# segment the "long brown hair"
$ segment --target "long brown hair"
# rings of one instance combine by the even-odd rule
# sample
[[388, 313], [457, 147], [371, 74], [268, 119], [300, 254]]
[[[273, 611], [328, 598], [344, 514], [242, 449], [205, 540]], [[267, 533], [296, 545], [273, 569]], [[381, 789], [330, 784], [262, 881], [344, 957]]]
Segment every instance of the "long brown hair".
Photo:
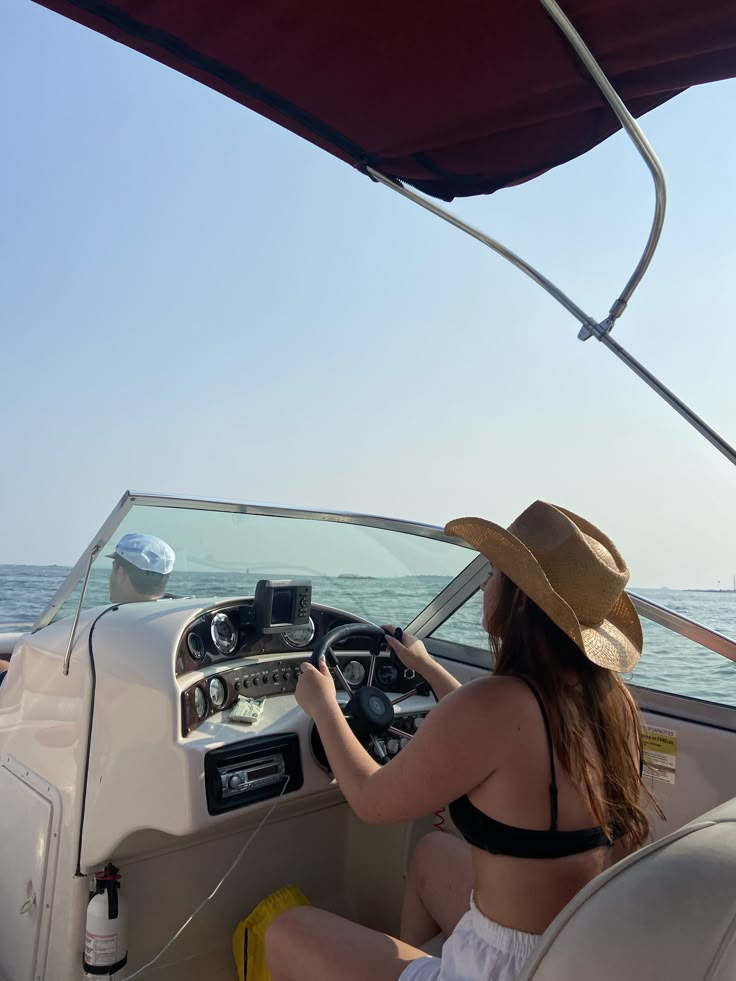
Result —
[[[548, 711], [555, 751], [561, 764], [581, 791], [597, 822], [609, 835], [629, 847], [638, 847], [649, 837], [649, 820], [639, 801], [642, 788], [659, 814], [663, 816], [655, 800], [642, 783], [640, 775], [641, 740], [639, 715], [635, 702], [617, 673], [598, 666], [587, 658], [578, 647], [536, 604], [502, 573], [496, 572], [500, 582], [492, 584], [498, 601], [485, 623], [494, 657], [494, 674], [526, 677], [539, 689]], [[632, 753], [632, 733], [636, 738], [638, 753]]]

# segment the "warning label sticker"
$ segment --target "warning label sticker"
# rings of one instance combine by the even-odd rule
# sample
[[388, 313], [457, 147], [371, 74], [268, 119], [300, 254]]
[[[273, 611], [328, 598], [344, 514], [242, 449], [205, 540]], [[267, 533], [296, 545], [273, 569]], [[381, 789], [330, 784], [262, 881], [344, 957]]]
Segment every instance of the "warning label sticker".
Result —
[[677, 739], [675, 730], [645, 725], [642, 729], [642, 742], [644, 766], [643, 776], [671, 784], [675, 784], [677, 749]]

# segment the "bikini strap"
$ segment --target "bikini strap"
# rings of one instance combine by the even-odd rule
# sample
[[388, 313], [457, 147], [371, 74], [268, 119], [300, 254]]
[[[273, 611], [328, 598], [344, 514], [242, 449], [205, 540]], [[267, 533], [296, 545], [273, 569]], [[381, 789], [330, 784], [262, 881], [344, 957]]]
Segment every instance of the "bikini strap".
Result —
[[551, 822], [550, 831], [557, 831], [558, 811], [558, 790], [556, 782], [556, 776], [554, 760], [554, 750], [549, 719], [543, 702], [535, 685], [526, 677], [518, 676], [526, 684], [533, 694], [538, 704], [543, 719], [548, 745], [550, 761], [551, 781], [549, 786], [551, 807]]

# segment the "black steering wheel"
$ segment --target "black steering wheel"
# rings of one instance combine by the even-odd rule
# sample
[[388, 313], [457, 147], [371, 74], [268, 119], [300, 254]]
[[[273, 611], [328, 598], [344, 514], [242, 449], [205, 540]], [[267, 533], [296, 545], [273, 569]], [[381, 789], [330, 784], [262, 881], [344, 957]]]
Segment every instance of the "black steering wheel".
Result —
[[[371, 623], [355, 623], [342, 625], [334, 628], [324, 635], [314, 648], [310, 658], [312, 665], [319, 668], [320, 659], [324, 656], [328, 666], [334, 669], [351, 700], [341, 709], [356, 736], [362, 740], [371, 740], [376, 755], [382, 763], [389, 758], [376, 737], [380, 734], [389, 733], [399, 739], [412, 738], [411, 734], [394, 726], [395, 715], [394, 706], [416, 694], [421, 694], [421, 685], [408, 692], [404, 693], [391, 700], [382, 690], [372, 685], [381, 643], [387, 635], [381, 627]], [[369, 637], [373, 641], [367, 683], [364, 687], [354, 688], [346, 679], [332, 650], [333, 645], [355, 635]], [[401, 640], [401, 631], [398, 627], [395, 636]]]
[[[376, 650], [371, 654], [374, 660], [377, 656], [379, 642], [385, 638], [386, 634], [382, 628], [372, 623], [351, 623], [340, 625], [327, 632], [316, 645], [310, 657], [311, 664], [319, 669], [319, 660], [324, 656], [329, 666], [339, 668], [337, 661], [332, 651], [333, 645], [351, 636], [359, 634], [373, 638]], [[345, 690], [352, 691], [348, 686]], [[340, 672], [340, 678], [344, 681]]]

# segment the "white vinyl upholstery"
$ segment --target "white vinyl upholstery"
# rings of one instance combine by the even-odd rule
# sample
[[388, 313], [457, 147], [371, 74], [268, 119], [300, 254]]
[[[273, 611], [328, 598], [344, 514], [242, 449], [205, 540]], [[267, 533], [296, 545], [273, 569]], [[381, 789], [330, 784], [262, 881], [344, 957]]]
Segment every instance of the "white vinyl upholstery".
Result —
[[12, 653], [17, 643], [25, 634], [22, 632], [15, 631], [13, 632], [0, 632], [0, 659], [8, 659]]
[[731, 981], [736, 980], [736, 798], [625, 859], [589, 883], [559, 915], [544, 934], [519, 981]]

